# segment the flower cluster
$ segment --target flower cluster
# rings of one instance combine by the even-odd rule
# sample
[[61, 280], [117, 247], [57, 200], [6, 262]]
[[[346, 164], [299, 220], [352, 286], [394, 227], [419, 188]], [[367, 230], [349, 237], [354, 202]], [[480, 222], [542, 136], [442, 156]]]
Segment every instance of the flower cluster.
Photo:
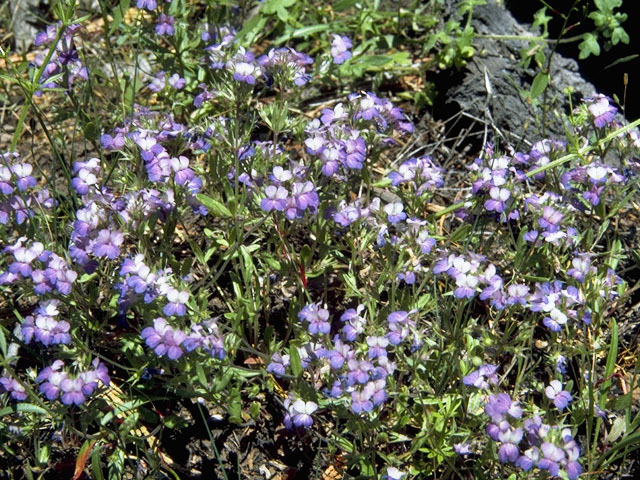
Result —
[[445, 170], [434, 163], [431, 157], [427, 156], [416, 158], [411, 158], [401, 164], [398, 170], [390, 173], [389, 177], [394, 187], [405, 183], [415, 190], [415, 195], [420, 196], [426, 192], [431, 192], [436, 189], [444, 186], [444, 178]]
[[369, 92], [359, 94], [350, 94], [347, 108], [341, 102], [332, 109], [323, 109], [321, 118], [312, 120], [306, 127], [307, 138], [305, 144], [307, 153], [319, 159], [322, 163], [322, 173], [326, 176], [332, 176], [338, 173], [341, 167], [345, 171], [362, 169], [369, 149], [394, 143], [393, 139], [385, 134], [395, 130], [401, 134], [413, 132], [413, 126], [401, 110], [386, 99], [382, 99]]
[[51, 209], [55, 204], [47, 188], [38, 186], [36, 179], [32, 176], [33, 167], [30, 163], [22, 161], [17, 151], [0, 154], [0, 225], [7, 225], [13, 216], [17, 225], [21, 225], [34, 215], [33, 207]]
[[[416, 322], [412, 317], [417, 311], [394, 311], [387, 316], [387, 330], [384, 335], [374, 334], [364, 335], [368, 325], [362, 314], [364, 309], [362, 305], [344, 312], [340, 318], [342, 325], [340, 332], [331, 339], [329, 335], [331, 329], [330, 312], [318, 304], [309, 304], [300, 311], [299, 318], [307, 324], [307, 328], [315, 343], [310, 343], [305, 347], [297, 348], [303, 368], [316, 368], [317, 373], [313, 377], [318, 379], [315, 388], [338, 403], [347, 402], [352, 413], [357, 415], [366, 414], [383, 405], [388, 398], [387, 387], [388, 378], [395, 373], [396, 365], [392, 358], [394, 350], [413, 333], [414, 345], [418, 341]], [[290, 365], [290, 356], [274, 353], [266, 370], [277, 376], [283, 376]], [[292, 406], [289, 413], [292, 419], [298, 409]], [[302, 420], [297, 423], [293, 422], [298, 426], [305, 426]], [[303, 421], [312, 424], [305, 416]], [[304, 404], [298, 403], [298, 407], [302, 408]]]
[[490, 364], [484, 364], [478, 369], [465, 376], [463, 379], [463, 384], [484, 390], [489, 389], [491, 385], [496, 386], [499, 381], [497, 373], [498, 366]]
[[28, 344], [34, 339], [46, 346], [58, 344], [67, 344], [71, 342], [71, 337], [69, 333], [70, 325], [67, 321], [56, 319], [60, 313], [59, 308], [62, 303], [58, 300], [53, 299], [51, 300], [41, 301], [34, 312], [34, 316], [30, 315], [25, 317], [24, 321], [21, 326], [21, 332], [25, 343]]
[[93, 394], [99, 386], [110, 386], [110, 379], [107, 367], [96, 358], [92, 363], [93, 369], [86, 370], [73, 375], [64, 369], [64, 362], [61, 360], [56, 360], [49, 366], [43, 369], [37, 376], [36, 381], [40, 384], [39, 389], [41, 393], [45, 395], [48, 400], [53, 401], [59, 398], [62, 403], [66, 405], [79, 405], [85, 402], [89, 396]]
[[275, 83], [277, 85], [290, 85], [301, 86], [310, 81], [311, 77], [306, 71], [307, 66], [313, 64], [313, 60], [310, 56], [287, 47], [270, 50], [268, 54], [260, 56], [257, 60], [260, 65], [269, 84]]
[[[620, 184], [625, 181], [625, 177], [618, 173], [617, 169], [598, 161], [594, 161], [587, 166], [578, 166], [566, 172], [562, 176], [562, 185], [568, 194], [574, 195], [579, 199], [583, 199], [592, 206], [597, 206], [601, 203], [601, 199], [606, 196], [606, 192], [611, 192]], [[576, 202], [576, 207], [584, 211], [584, 208], [581, 204]]]
[[159, 297], [167, 300], [163, 308], [163, 313], [168, 316], [184, 316], [186, 312], [186, 304], [189, 298], [189, 291], [181, 291], [171, 286], [171, 276], [172, 270], [168, 268], [159, 270], [154, 273], [145, 263], [143, 254], [138, 254], [131, 258], [125, 258], [122, 263], [119, 274], [122, 280], [113, 286], [120, 295], [118, 302], [120, 312], [124, 313], [142, 299], [145, 304], [151, 304]]
[[275, 211], [282, 211], [289, 220], [293, 220], [304, 216], [305, 211], [309, 210], [311, 213], [315, 213], [320, 203], [319, 197], [314, 184], [310, 181], [305, 179], [304, 171], [301, 170], [293, 171], [276, 166], [269, 178], [271, 183], [264, 188], [265, 197], [261, 200], [260, 205], [261, 209], [266, 212]]
[[[41, 87], [35, 94], [41, 97], [43, 89], [58, 88], [70, 88], [77, 79], [87, 80], [89, 72], [80, 59], [73, 37], [82, 28], [80, 24], [69, 25], [58, 38], [58, 30], [62, 28], [60, 23], [48, 26], [46, 30], [37, 34], [34, 43], [37, 47], [51, 44], [58, 39], [57, 44], [50, 46], [54, 51], [44, 69], [40, 81]], [[47, 53], [39, 53], [34, 60], [31, 68], [41, 68], [47, 56]]]
[[72, 284], [77, 280], [77, 274], [68, 264], [65, 260], [50, 250], [46, 250], [41, 242], [33, 242], [27, 247], [27, 237], [20, 237], [15, 244], [5, 247], [3, 252], [12, 254], [14, 260], [9, 266], [7, 271], [0, 274], [0, 285], [7, 284], [14, 284], [29, 279], [33, 284], [33, 292], [40, 296], [54, 291], [62, 295], [68, 295], [71, 291]]
[[579, 462], [580, 450], [578, 444], [574, 439], [570, 429], [555, 425], [550, 425], [543, 423], [542, 418], [537, 414], [523, 420], [523, 412], [518, 402], [514, 402], [507, 393], [500, 393], [490, 395], [485, 405], [485, 413], [490, 417], [491, 421], [486, 428], [487, 435], [494, 441], [499, 443], [498, 456], [500, 461], [504, 463], [511, 463], [527, 472], [536, 467], [542, 471], [546, 471], [555, 478], [563, 470], [570, 480], [576, 480], [582, 471], [582, 467]]
[[149, 348], [152, 348], [157, 356], [161, 357], [166, 355], [170, 360], [176, 360], [184, 355], [184, 351], [191, 352], [198, 349], [206, 351], [212, 358], [224, 359], [226, 355], [224, 344], [215, 320], [208, 320], [191, 326], [191, 330], [188, 334], [181, 330], [170, 326], [165, 318], [159, 317], [154, 320], [153, 325], [142, 330], [141, 336]]

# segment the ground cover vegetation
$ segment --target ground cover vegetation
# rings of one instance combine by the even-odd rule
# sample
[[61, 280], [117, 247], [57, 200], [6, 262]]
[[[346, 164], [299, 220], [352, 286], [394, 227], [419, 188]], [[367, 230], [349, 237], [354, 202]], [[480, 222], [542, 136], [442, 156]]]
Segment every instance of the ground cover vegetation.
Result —
[[[0, 154], [0, 450], [1, 476], [32, 478], [268, 478], [621, 478], [640, 445], [638, 322], [632, 322], [638, 298], [639, 122], [626, 123], [615, 100], [601, 95], [580, 100], [567, 112], [547, 112], [564, 123], [566, 136], [507, 144], [489, 131], [479, 151], [445, 157], [418, 133], [416, 124], [435, 94], [427, 82], [430, 72], [461, 66], [474, 55], [471, 19], [478, 0], [455, 1], [457, 14], [444, 21], [442, 2], [299, 2], [292, 0], [230, 3], [177, 0], [97, 1], [98, 13], [69, 2], [54, 3], [48, 25], [34, 39], [34, 51], [20, 58], [2, 46], [3, 125], [8, 139]], [[524, 61], [537, 61], [541, 69], [528, 96], [531, 101], [544, 101], [549, 51], [534, 45]], [[598, 34], [614, 44], [625, 39], [619, 27], [594, 14], [598, 29], [581, 50], [595, 54]], [[179, 450], [201, 433], [199, 456]], [[239, 457], [250, 442], [261, 454], [249, 463]], [[596, 2], [595, 13], [608, 9], [613, 19], [619, 2]], [[238, 435], [235, 454], [225, 439]]]

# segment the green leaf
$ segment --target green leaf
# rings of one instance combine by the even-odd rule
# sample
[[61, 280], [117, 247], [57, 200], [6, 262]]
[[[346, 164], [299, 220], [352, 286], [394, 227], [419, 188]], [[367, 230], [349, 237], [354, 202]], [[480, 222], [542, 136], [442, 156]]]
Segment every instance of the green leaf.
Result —
[[334, 4], [333, 9], [334, 12], [340, 12], [345, 10], [353, 6], [358, 3], [359, 0], [340, 0]]
[[308, 244], [304, 244], [302, 248], [300, 254], [300, 259], [303, 266], [308, 266], [311, 264], [312, 256], [312, 252], [310, 247]]
[[600, 47], [598, 43], [597, 37], [591, 33], [587, 33], [584, 37], [582, 42], [578, 46], [580, 50], [579, 59], [585, 59], [592, 54], [596, 56], [600, 55]]
[[99, 138], [100, 134], [100, 130], [96, 125], [94, 122], [89, 122], [84, 126], [83, 130], [83, 134], [84, 136], [87, 140], [93, 141]]
[[619, 417], [615, 419], [611, 428], [607, 435], [606, 440], [608, 444], [612, 444], [616, 442], [626, 431], [626, 421], [625, 417]]
[[196, 375], [198, 379], [198, 380], [203, 387], [208, 388], [209, 386], [204, 370], [201, 363], [196, 361], [195, 365], [196, 371]]
[[332, 24], [318, 24], [314, 25], [308, 26], [294, 30], [290, 36], [290, 38], [295, 38], [306, 37], [312, 34], [328, 30], [332, 28]]
[[0, 325], [0, 353], [2, 353], [3, 358], [7, 359], [6, 358], [7, 352], [7, 345], [5, 336], [4, 331], [4, 327]]
[[238, 43], [242, 45], [252, 45], [255, 39], [259, 32], [263, 30], [267, 22], [267, 16], [261, 15], [259, 11], [255, 16], [245, 23], [243, 27], [237, 35]]
[[616, 27], [613, 31], [611, 38], [612, 44], [615, 45], [621, 42], [625, 44], [628, 44], [630, 39], [628, 35], [625, 30], [621, 27]]
[[391, 56], [383, 55], [370, 55], [361, 58], [358, 63], [363, 66], [370, 67], [379, 67], [387, 64], [392, 61]]
[[530, 91], [530, 98], [535, 99], [541, 95], [544, 91], [548, 85], [550, 77], [548, 73], [539, 72], [534, 79], [531, 86]]
[[0, 417], [13, 413], [18, 413], [16, 412], [25, 413], [34, 413], [43, 415], [49, 413], [45, 409], [39, 406], [33, 404], [27, 403], [17, 403], [5, 408], [0, 411]]
[[171, 415], [163, 418], [163, 425], [171, 429], [181, 429], [187, 427], [190, 423], [185, 419], [178, 415]]
[[295, 4], [296, 0], [268, 0], [264, 2], [263, 6], [264, 14], [271, 15], [278, 12], [280, 10], [291, 6]]
[[289, 352], [291, 369], [293, 374], [297, 377], [301, 374], [303, 370], [299, 353], [296, 346], [290, 346], [288, 350]]
[[604, 67], [604, 70], [608, 69], [616, 65], [634, 60], [640, 56], [639, 54], [635, 54], [627, 56], [618, 59]]
[[243, 422], [242, 415], [242, 402], [239, 390], [235, 389], [230, 393], [228, 399], [228, 405], [229, 421], [232, 423], [239, 424]]
[[92, 451], [91, 456], [91, 464], [93, 476], [94, 480], [103, 480], [104, 478], [101, 467], [100, 462], [100, 455], [101, 453], [99, 448], [97, 448]]
[[196, 196], [199, 201], [212, 213], [217, 217], [227, 218], [231, 218], [232, 214], [227, 207], [220, 202], [210, 197], [206, 196], [202, 194], [197, 194]]
[[473, 228], [472, 225], [468, 224], [464, 224], [459, 227], [451, 234], [450, 239], [450, 240], [454, 242], [458, 242], [468, 237], [470, 232]]

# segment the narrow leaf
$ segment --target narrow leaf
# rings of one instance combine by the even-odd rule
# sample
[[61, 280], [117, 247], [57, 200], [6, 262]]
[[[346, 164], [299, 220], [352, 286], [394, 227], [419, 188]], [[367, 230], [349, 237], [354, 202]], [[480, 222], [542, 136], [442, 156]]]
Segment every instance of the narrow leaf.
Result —
[[91, 451], [97, 440], [91, 440], [93, 441], [86, 440], [80, 449], [78, 456], [76, 460], [74, 474], [72, 478], [74, 480], [78, 480], [82, 474], [84, 470]]
[[196, 196], [199, 201], [212, 213], [217, 217], [228, 218], [232, 217], [232, 214], [227, 207], [220, 202], [210, 197], [206, 196], [202, 194], [197, 194]]
[[539, 72], [536, 76], [531, 86], [530, 93], [531, 98], [534, 99], [542, 94], [546, 88], [549, 82], [549, 74], [541, 72]]

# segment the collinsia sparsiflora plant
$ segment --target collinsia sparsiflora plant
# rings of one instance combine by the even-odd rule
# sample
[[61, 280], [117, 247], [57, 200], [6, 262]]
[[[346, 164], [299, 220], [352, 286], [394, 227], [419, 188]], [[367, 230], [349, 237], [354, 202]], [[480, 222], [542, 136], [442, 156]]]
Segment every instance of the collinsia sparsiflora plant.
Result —
[[[638, 132], [622, 126], [612, 99], [597, 95], [572, 111], [568, 139], [542, 139], [519, 151], [506, 145], [487, 144], [462, 175], [422, 144], [410, 154], [401, 147], [415, 129], [406, 110], [374, 91], [360, 91], [323, 103], [307, 116], [317, 74], [326, 82], [367, 60], [367, 47], [358, 35], [330, 34], [313, 43], [317, 62], [303, 51], [307, 41], [263, 51], [264, 42], [251, 45], [273, 5], [263, 4], [251, 29], [236, 21], [193, 28], [190, 2], [137, 0], [136, 21], [113, 16], [113, 31], [129, 28], [141, 50], [157, 43], [152, 53], [144, 52], [130, 71], [113, 66], [113, 85], [122, 85], [112, 117], [87, 119], [98, 99], [107, 74], [75, 48], [81, 27], [68, 18], [38, 35], [35, 44], [53, 49], [32, 62], [43, 69], [32, 90], [39, 95], [57, 95], [71, 106], [90, 148], [82, 152], [54, 143], [64, 178], [38, 178], [36, 173], [49, 171], [13, 151], [0, 154], [0, 229], [3, 240], [0, 288], [4, 298], [14, 303], [15, 319], [0, 324], [2, 436], [17, 446], [13, 422], [27, 433], [44, 431], [43, 414], [75, 441], [88, 430], [99, 444], [91, 453], [93, 467], [124, 471], [132, 428], [152, 424], [158, 395], [184, 406], [226, 411], [230, 422], [272, 426], [281, 422], [305, 445], [319, 432], [367, 477], [397, 479], [418, 476], [548, 475], [577, 479], [584, 470], [609, 469], [618, 456], [605, 409], [622, 413], [625, 399], [612, 388], [620, 339], [612, 311], [625, 300], [620, 233], [609, 228], [632, 199], [640, 170]], [[169, 465], [165, 457], [158, 461], [161, 439], [151, 432], [154, 441], [142, 465]], [[157, 432], [191, 421], [176, 411], [155, 423]], [[303, 5], [286, 5], [272, 13], [274, 23]], [[266, 399], [282, 406], [280, 414], [260, 408]], [[77, 96], [79, 79], [88, 79], [86, 96]], [[288, 40], [298, 43], [304, 30], [296, 30]], [[100, 457], [106, 446], [117, 451], [108, 458]], [[218, 18], [208, 5], [206, 19]]]

